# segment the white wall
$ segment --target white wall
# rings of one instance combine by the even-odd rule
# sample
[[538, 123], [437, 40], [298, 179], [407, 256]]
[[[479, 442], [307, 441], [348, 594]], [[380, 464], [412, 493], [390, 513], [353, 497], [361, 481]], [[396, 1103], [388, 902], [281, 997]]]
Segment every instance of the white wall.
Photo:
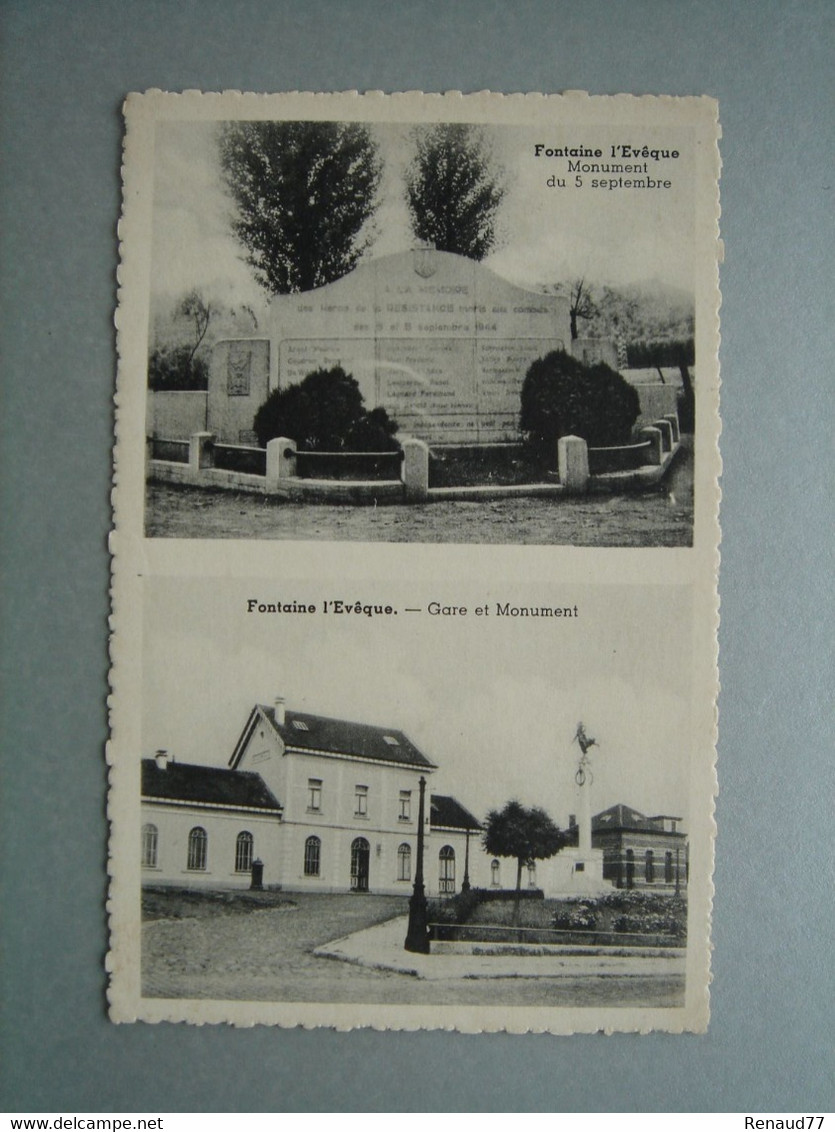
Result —
[[[264, 885], [279, 884], [281, 832], [279, 818], [242, 813], [238, 814], [196, 807], [174, 806], [153, 802], [142, 802], [142, 826], [149, 822], [158, 828], [157, 868], [142, 867], [143, 884], [180, 884], [185, 886], [228, 887], [250, 887], [251, 873], [235, 873], [235, 848], [238, 834], [245, 830], [253, 834], [253, 859], [260, 858], [264, 864]], [[190, 830], [198, 825], [207, 831], [207, 853], [206, 870], [188, 870], [188, 839]]]

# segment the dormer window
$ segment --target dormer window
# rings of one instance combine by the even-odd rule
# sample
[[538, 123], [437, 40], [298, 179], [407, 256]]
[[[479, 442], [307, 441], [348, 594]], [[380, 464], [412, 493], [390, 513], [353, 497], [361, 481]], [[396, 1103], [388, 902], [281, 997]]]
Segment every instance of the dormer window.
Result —
[[383, 737], [384, 741], [390, 746], [396, 747], [400, 745], [400, 744], [397, 738], [393, 736], [388, 734], [384, 734]]
[[292, 725], [296, 730], [305, 732], [309, 731], [309, 728], [305, 721], [298, 719], [292, 719]]

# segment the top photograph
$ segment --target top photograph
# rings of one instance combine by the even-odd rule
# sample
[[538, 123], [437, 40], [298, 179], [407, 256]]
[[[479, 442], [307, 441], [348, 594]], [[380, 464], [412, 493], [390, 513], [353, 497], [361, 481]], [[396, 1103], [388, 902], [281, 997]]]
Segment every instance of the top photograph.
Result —
[[[145, 535], [153, 538], [334, 540], [625, 547], [693, 546], [701, 439], [715, 452], [717, 262], [715, 213], [717, 159], [704, 139], [718, 131], [707, 100], [632, 99], [629, 115], [617, 114], [617, 99], [558, 100], [550, 113], [536, 103], [491, 102], [495, 116], [468, 99], [336, 96], [304, 118], [297, 103], [242, 99], [240, 117], [229, 116], [229, 98], [193, 117], [154, 115], [149, 94], [127, 104], [125, 222], [121, 230], [123, 265], [135, 254], [146, 265], [144, 302], [119, 305], [120, 336], [128, 323], [145, 345], [119, 380], [142, 381], [144, 393]], [[146, 199], [131, 220], [131, 175]]]

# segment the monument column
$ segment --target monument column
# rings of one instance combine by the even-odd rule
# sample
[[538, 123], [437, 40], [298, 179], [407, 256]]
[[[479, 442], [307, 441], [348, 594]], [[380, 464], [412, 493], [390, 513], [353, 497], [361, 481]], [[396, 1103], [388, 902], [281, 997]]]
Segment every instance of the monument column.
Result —
[[575, 739], [581, 748], [581, 754], [575, 778], [579, 791], [578, 818], [578, 845], [580, 852], [587, 855], [591, 854], [592, 847], [591, 830], [591, 811], [590, 790], [593, 779], [591, 771], [590, 760], [587, 753], [591, 746], [596, 745], [596, 741], [586, 735], [584, 726], [582, 722], [578, 724]]

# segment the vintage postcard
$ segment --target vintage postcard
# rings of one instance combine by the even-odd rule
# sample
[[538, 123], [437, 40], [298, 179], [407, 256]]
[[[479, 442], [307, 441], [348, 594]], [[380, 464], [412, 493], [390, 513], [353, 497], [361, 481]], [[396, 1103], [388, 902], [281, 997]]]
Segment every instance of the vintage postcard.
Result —
[[706, 98], [427, 94], [172, 94], [154, 91], [127, 98], [119, 283], [111, 655], [109, 1000], [112, 1020], [526, 1032], [702, 1031], [708, 1026], [717, 688], [719, 131], [716, 103]]

